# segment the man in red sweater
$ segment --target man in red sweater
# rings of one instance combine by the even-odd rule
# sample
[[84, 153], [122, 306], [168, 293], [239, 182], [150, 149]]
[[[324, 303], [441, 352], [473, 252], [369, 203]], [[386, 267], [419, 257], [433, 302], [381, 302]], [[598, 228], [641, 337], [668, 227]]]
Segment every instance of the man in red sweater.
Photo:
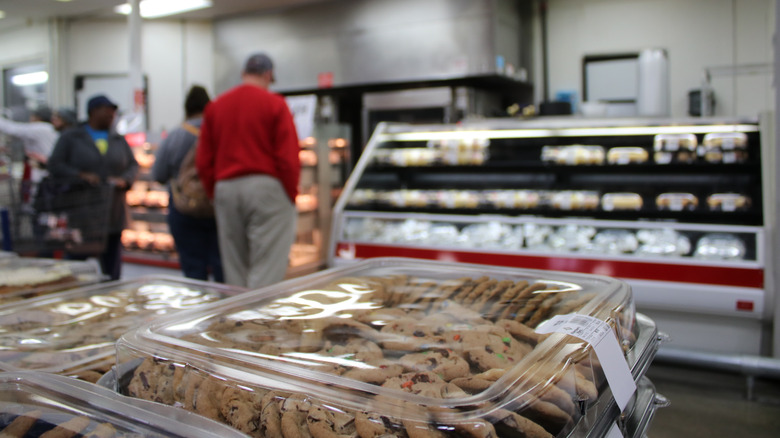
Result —
[[295, 202], [300, 174], [299, 149], [298, 139], [292, 116], [283, 97], [267, 90], [274, 80], [272, 60], [264, 54], [260, 53], [249, 56], [244, 67], [241, 84], [225, 92], [207, 106], [203, 117], [196, 159], [196, 166], [207, 193], [214, 201], [221, 255], [226, 283], [253, 289], [281, 281], [286, 273], [290, 248], [295, 238], [297, 216]]

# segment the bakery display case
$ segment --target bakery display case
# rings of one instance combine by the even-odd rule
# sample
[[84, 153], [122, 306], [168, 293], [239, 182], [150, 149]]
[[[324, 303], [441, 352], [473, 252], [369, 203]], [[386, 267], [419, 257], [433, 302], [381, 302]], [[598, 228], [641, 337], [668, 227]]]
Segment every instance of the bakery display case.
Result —
[[329, 262], [332, 266], [372, 257], [399, 256], [601, 274], [626, 280], [632, 285], [639, 307], [660, 322], [668, 323], [677, 347], [760, 355], [774, 300], [771, 286], [772, 246], [769, 242], [775, 204], [773, 129], [768, 116], [758, 120], [693, 119], [592, 119], [572, 117], [528, 119], [474, 119], [454, 125], [416, 125], [392, 123], [380, 124], [367, 145], [335, 208]]
[[0, 371], [31, 370], [59, 374], [95, 382], [115, 363], [114, 342], [126, 331], [146, 321], [167, 314], [240, 294], [246, 290], [241, 288], [180, 278], [161, 276], [151, 276], [138, 279], [106, 282], [6, 304], [0, 308]]
[[[232, 426], [252, 436], [281, 436], [285, 424], [302, 436], [502, 436], [577, 437], [604, 436], [605, 429], [635, 402], [634, 389], [655, 355], [660, 340], [654, 321], [635, 312], [632, 293], [627, 283], [602, 276], [398, 258], [377, 258], [297, 278], [203, 307], [160, 318], [123, 335], [116, 344], [118, 365], [99, 382], [125, 395], [178, 406]], [[557, 326], [560, 317], [583, 330], [572, 335]], [[180, 390], [191, 383], [198, 386], [197, 392]]]
[[105, 388], [70, 378], [45, 373], [29, 372], [0, 372], [0, 429], [6, 437], [137, 437], [238, 438], [246, 436], [232, 429], [198, 415], [154, 403], [121, 396]]
[[[349, 125], [319, 123], [314, 125], [312, 136], [300, 140], [301, 175], [296, 205], [298, 213], [296, 240], [291, 249], [289, 275], [294, 276], [320, 269], [326, 264], [327, 232], [330, 228], [332, 210], [351, 169], [349, 154], [351, 139]], [[125, 261], [167, 267], [178, 268], [178, 259], [173, 239], [169, 231], [167, 221], [167, 210], [169, 202], [169, 192], [167, 187], [152, 180], [150, 171], [154, 162], [157, 143], [146, 142], [133, 147], [135, 157], [139, 164], [138, 178], [126, 197], [131, 213], [131, 220], [127, 229], [123, 231], [122, 240]]]

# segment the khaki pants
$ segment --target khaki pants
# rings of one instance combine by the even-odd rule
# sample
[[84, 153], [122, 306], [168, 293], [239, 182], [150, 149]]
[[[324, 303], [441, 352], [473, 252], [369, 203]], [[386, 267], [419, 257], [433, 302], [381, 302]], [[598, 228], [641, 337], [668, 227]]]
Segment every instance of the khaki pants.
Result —
[[288, 265], [289, 252], [295, 238], [297, 214], [295, 207], [286, 194], [280, 182], [275, 178], [267, 175], [257, 174], [226, 180], [221, 180], [216, 183], [214, 201], [222, 263], [226, 283], [253, 289], [279, 282], [284, 279]]

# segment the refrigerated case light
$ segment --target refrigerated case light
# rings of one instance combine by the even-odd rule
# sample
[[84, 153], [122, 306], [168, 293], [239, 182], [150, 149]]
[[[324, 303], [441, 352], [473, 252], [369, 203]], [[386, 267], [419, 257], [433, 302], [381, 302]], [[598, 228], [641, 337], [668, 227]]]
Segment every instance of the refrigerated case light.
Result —
[[620, 136], [635, 135], [678, 134], [692, 133], [696, 134], [738, 132], [758, 132], [758, 126], [743, 124], [728, 124], [724, 125], [684, 125], [621, 127], [577, 128], [548, 129], [464, 130], [445, 131], [409, 132], [390, 134], [380, 134], [379, 141], [416, 141], [439, 140], [455, 140], [465, 138], [478, 138], [501, 139], [555, 137]]

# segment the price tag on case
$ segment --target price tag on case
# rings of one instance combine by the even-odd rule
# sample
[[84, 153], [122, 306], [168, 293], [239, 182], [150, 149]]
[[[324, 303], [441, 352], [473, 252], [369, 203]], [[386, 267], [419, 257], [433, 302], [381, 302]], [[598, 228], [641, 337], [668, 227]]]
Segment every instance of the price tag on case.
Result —
[[593, 348], [600, 362], [608, 383], [619, 408], [623, 411], [636, 390], [636, 386], [617, 338], [609, 325], [603, 321], [593, 317], [575, 314], [556, 316], [537, 327], [536, 332], [541, 334], [556, 333], [564, 333], [578, 338], [590, 344]]

